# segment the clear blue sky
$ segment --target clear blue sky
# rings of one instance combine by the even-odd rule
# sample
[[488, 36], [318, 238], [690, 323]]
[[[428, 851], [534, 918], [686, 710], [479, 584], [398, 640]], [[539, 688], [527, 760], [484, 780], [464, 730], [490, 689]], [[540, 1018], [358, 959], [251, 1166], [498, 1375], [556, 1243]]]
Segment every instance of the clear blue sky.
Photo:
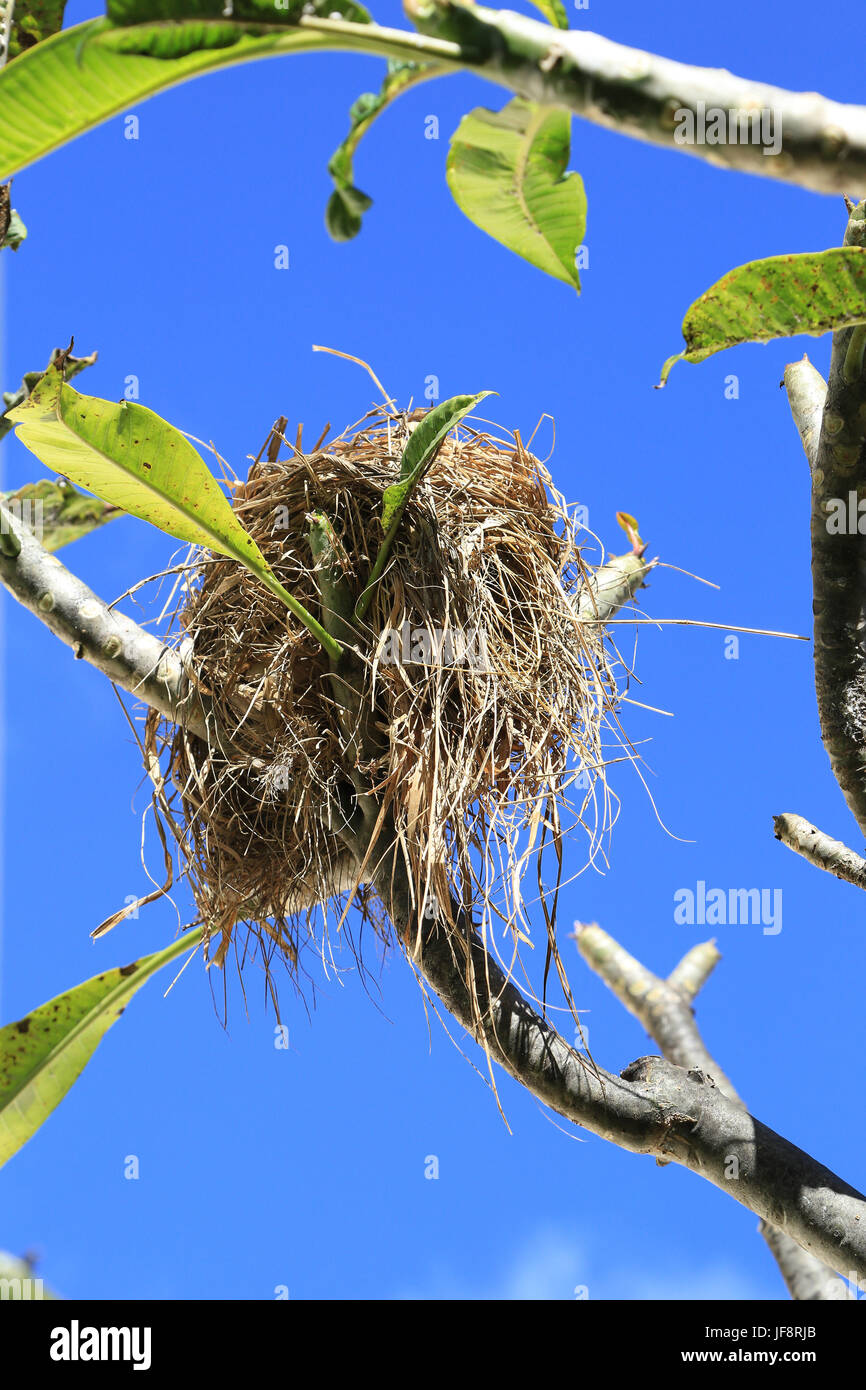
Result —
[[[545, 411], [556, 418], [555, 480], [615, 551], [617, 508], [636, 514], [654, 555], [720, 584], [718, 591], [661, 568], [643, 599], [650, 614], [809, 633], [808, 471], [779, 384], [785, 363], [806, 351], [825, 370], [827, 339], [747, 347], [674, 372], [665, 392], [651, 390], [689, 304], [727, 269], [758, 256], [837, 245], [846, 223], [842, 201], [724, 171], [575, 122], [572, 163], [587, 183], [589, 267], [580, 299], [486, 238], [452, 204], [443, 178], [448, 136], [472, 105], [502, 106], [505, 92], [459, 76], [414, 91], [378, 123], [357, 159], [357, 183], [376, 198], [360, 239], [335, 246], [323, 230], [328, 160], [356, 95], [377, 85], [384, 64], [364, 57], [323, 55], [260, 63], [199, 80], [140, 106], [140, 140], [125, 141], [119, 117], [18, 176], [14, 197], [31, 235], [5, 266], [6, 389], [74, 333], [78, 350], [101, 354], [83, 389], [117, 399], [129, 373], [140, 377], [142, 401], [241, 465], [277, 416], [341, 428], [366, 410], [373, 388], [357, 368], [309, 351], [319, 342], [365, 357], [400, 400], [421, 399], [426, 375], [438, 374], [443, 396], [493, 387], [499, 420], [527, 435]], [[42, 1275], [67, 1296], [270, 1299], [281, 1284], [295, 1297], [569, 1297], [583, 1284], [593, 1298], [784, 1297], [753, 1216], [689, 1173], [630, 1156], [587, 1134], [567, 1132], [512, 1082], [500, 1080], [509, 1134], [485, 1085], [436, 1024], [429, 1034], [415, 981], [397, 955], [385, 963], [377, 1009], [352, 973], [321, 984], [312, 1018], [285, 993], [290, 1051], [274, 1050], [274, 1019], [250, 976], [247, 1013], [235, 988], [228, 1033], [217, 1023], [206, 976], [194, 965], [166, 1000], [157, 981], [138, 996], [60, 1109], [0, 1176], [0, 1249], [40, 1251]], [[614, 1072], [655, 1047], [578, 960], [567, 936], [574, 919], [597, 920], [660, 974], [711, 930], [674, 923], [673, 893], [696, 884], [782, 890], [783, 931], [769, 936], [753, 925], [717, 928], [724, 959], [698, 1004], [705, 1039], [759, 1117], [855, 1183], [862, 1182], [863, 1116], [850, 1110], [849, 1072], [863, 1054], [863, 902], [854, 889], [812, 869], [773, 840], [771, 815], [793, 809], [861, 849], [820, 743], [808, 644], [744, 636], [737, 661], [724, 659], [724, 632], [694, 628], [640, 629], [635, 696], [674, 718], [627, 706], [627, 728], [644, 751], [660, 821], [637, 777], [623, 768], [612, 779], [623, 803], [607, 875], [585, 874], [563, 894], [562, 946], [598, 1061]], [[89, 931], [146, 882], [139, 863], [140, 815], [146, 803], [137, 753], [111, 688], [23, 612], [6, 602], [6, 857], [2, 1019], [9, 1020], [95, 972], [161, 946], [175, 931], [171, 907], [153, 907], [94, 946]], [[595, 0], [572, 21], [637, 47], [850, 101], [862, 100], [862, 57], [857, 0], [785, 6], [730, 0], [723, 9]], [[126, 519], [68, 549], [65, 560], [111, 598], [164, 564], [175, 543], [139, 522]], [[33, 477], [33, 458], [11, 441], [0, 452], [6, 487]], [[70, 23], [98, 13], [95, 0], [75, 0]], [[378, 1], [377, 17], [401, 24], [395, 0]], [[291, 270], [275, 271], [273, 247], [290, 246]], [[427, 115], [438, 115], [442, 139], [423, 138]], [[724, 399], [727, 374], [739, 375], [739, 399]], [[140, 1158], [140, 1179], [123, 1178], [129, 1154]], [[439, 1180], [423, 1176], [429, 1154], [439, 1157]]]

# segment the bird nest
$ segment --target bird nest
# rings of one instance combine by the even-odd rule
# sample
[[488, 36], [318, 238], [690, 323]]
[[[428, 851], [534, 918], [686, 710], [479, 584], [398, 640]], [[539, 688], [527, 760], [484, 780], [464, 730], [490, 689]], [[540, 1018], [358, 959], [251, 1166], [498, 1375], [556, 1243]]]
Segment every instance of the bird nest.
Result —
[[[564, 836], [580, 822], [588, 831], [589, 860], [606, 826], [609, 802], [597, 783], [605, 774], [604, 730], [614, 727], [618, 688], [601, 625], [580, 621], [576, 607], [588, 581], [574, 517], [520, 437], [464, 425], [450, 434], [408, 504], [384, 573], [353, 636], [352, 700], [342, 699], [327, 657], [307, 629], [237, 562], [199, 552], [187, 571], [180, 623], [194, 653], [188, 665], [214, 726], [207, 740], [150, 714], [146, 731], [149, 756], [163, 765], [160, 805], [176, 833], [214, 963], [259, 947], [269, 981], [278, 956], [297, 981], [302, 947], [312, 943], [330, 964], [335, 936], [349, 934], [351, 901], [384, 942], [397, 940], [374, 886], [377, 851], [359, 863], [346, 838], [347, 802], [363, 788], [395, 827], [423, 913], [453, 901], [474, 912], [479, 929], [512, 969], [521, 943], [533, 943], [532, 898], [543, 908], [542, 940], [557, 961], [554, 919]], [[286, 589], [324, 621], [321, 576], [311, 551], [310, 518], [324, 513], [332, 526], [341, 579], [355, 599], [362, 594], [382, 540], [382, 493], [397, 478], [401, 454], [421, 412], [368, 416], [361, 428], [307, 454], [296, 446], [281, 460], [273, 447], [233, 489], [233, 507]], [[541, 865], [551, 849], [554, 883], [546, 884]], [[535, 864], [531, 892], [525, 874]]]

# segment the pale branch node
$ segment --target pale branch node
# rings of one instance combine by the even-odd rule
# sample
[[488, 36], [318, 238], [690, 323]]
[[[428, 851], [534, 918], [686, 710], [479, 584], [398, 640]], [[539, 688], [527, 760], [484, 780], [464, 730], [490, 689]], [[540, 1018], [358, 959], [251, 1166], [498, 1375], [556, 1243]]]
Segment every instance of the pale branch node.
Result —
[[[651, 1038], [661, 1046], [667, 1059], [679, 1066], [699, 1069], [710, 1074], [714, 1082], [733, 1100], [739, 1100], [733, 1085], [719, 1068], [705, 1048], [697, 1028], [689, 1001], [671, 981], [658, 978], [598, 925], [577, 923], [574, 935], [581, 955], [619, 1000], [642, 1024]], [[702, 973], [706, 979], [720, 957], [713, 943], [703, 943], [698, 949], [713, 953], [705, 955]], [[686, 964], [684, 974], [691, 968]]]
[[675, 989], [689, 1002], [696, 997], [715, 967], [721, 959], [721, 954], [716, 946], [715, 941], [699, 943], [692, 947], [681, 960], [668, 977], [668, 984]]
[[[407, 872], [394, 827], [372, 796], [359, 796], [340, 833], [355, 862], [375, 886], [414, 963], [448, 1010], [509, 1074], [545, 1104], [574, 1123], [627, 1150], [687, 1166], [761, 1217], [784, 1229], [801, 1246], [839, 1272], [866, 1284], [866, 1199], [842, 1179], [751, 1116], [699, 1069], [686, 1070], [658, 1057], [641, 1058], [618, 1076], [600, 1070], [577, 1053], [506, 977], [456, 903], [450, 909], [465, 938], [465, 959], [455, 958], [455, 935], [421, 914], [421, 898]], [[0, 508], [0, 578], [12, 594], [64, 642], [117, 684], [202, 737], [208, 727], [200, 705], [191, 698], [182, 658], [127, 618], [112, 611], [40, 545], [35, 536], [4, 508]]]
[[[866, 375], [862, 366], [866, 327], [859, 325], [834, 331], [829, 378], [817, 429], [823, 382], [807, 362], [788, 367], [785, 377], [790, 405], [810, 464], [812, 487], [811, 523], [815, 680], [822, 739], [838, 784], [862, 831], [866, 834], [866, 663], [862, 637], [866, 620], [866, 534], [860, 534], [860, 506], [866, 495]], [[866, 201], [851, 209], [844, 239], [844, 245], [866, 247]]]
[[[721, 957], [714, 942], [699, 943], [690, 950], [666, 980], [654, 975], [597, 924], [575, 924], [575, 938], [581, 955], [630, 1013], [639, 1021], [670, 1062], [711, 1078], [716, 1087], [747, 1113], [735, 1089], [706, 1048], [694, 1018], [691, 1002]], [[848, 1287], [820, 1259], [806, 1251], [793, 1237], [763, 1218], [758, 1227], [777, 1262], [792, 1298], [816, 1301], [841, 1301], [854, 1298]]]
[[822, 417], [826, 398], [827, 385], [822, 376], [809, 360], [805, 354], [801, 360], [785, 367], [784, 381], [791, 411], [811, 470], [816, 461]]
[[607, 622], [636, 595], [656, 561], [645, 561], [640, 553], [629, 552], [619, 557], [611, 556], [608, 562], [593, 572], [581, 596], [577, 606], [578, 616], [581, 620]]
[[[589, 121], [628, 136], [695, 156], [715, 165], [793, 183], [822, 193], [866, 192], [866, 107], [835, 102], [815, 93], [796, 93], [719, 69], [689, 65], [632, 48], [587, 31], [564, 31], [514, 12], [432, 0], [404, 0], [407, 16], [434, 45], [428, 54], [421, 42], [409, 56], [471, 70], [523, 97], [546, 104], [561, 105]], [[340, 46], [382, 52], [386, 57], [405, 56], [405, 35], [391, 29], [362, 33], [363, 26], [312, 17], [299, 21], [303, 27], [341, 40]], [[717, 113], [723, 113], [723, 126], [711, 124]]]
[[830, 837], [804, 818], [794, 813], [785, 813], [774, 817], [774, 830], [776, 838], [816, 866], [861, 889], [866, 888], [866, 859], [841, 842]]

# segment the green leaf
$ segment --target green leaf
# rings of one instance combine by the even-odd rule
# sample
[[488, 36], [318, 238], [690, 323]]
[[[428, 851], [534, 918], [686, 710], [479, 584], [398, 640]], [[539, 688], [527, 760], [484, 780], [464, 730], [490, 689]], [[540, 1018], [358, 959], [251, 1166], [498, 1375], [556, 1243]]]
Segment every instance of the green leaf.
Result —
[[331, 237], [337, 241], [351, 240], [360, 230], [363, 213], [372, 206], [372, 199], [354, 185], [353, 160], [361, 139], [375, 120], [394, 100], [411, 87], [444, 73], [446, 69], [438, 66], [393, 61], [388, 64], [387, 73], [379, 93], [363, 93], [350, 109], [350, 131], [329, 162], [328, 169], [335, 186], [326, 208], [326, 226]]
[[51, 366], [26, 401], [7, 414], [18, 427], [18, 439], [47, 466], [124, 511], [145, 520], [182, 541], [208, 548], [243, 564], [300, 619], [330, 655], [337, 659], [341, 650], [325, 630], [280, 584], [255, 542], [242, 525], [204, 461], [185, 436], [146, 407], [131, 401], [114, 403], [82, 395], [63, 382], [62, 361]]
[[311, 514], [309, 533], [310, 546], [315, 565], [315, 578], [321, 598], [323, 624], [337, 641], [349, 644], [355, 635], [352, 628], [352, 619], [355, 605], [351, 583], [351, 565], [348, 555], [329, 518], [322, 511]]
[[0, 179], [28, 165], [108, 119], [189, 78], [205, 72], [260, 57], [334, 47], [333, 39], [297, 28], [252, 35], [230, 22], [194, 22], [190, 24], [153, 24], [115, 30], [102, 18], [62, 31], [13, 60], [0, 71]]
[[230, 8], [224, 0], [108, 0], [107, 17], [116, 26], [129, 26], [169, 21], [175, 22], [221, 20], [226, 18], [226, 9], [231, 8], [230, 19], [235, 23], [284, 26], [295, 24], [302, 14], [313, 14], [323, 17], [339, 16], [356, 23], [368, 23], [372, 21], [369, 11], [354, 0], [231, 0]]
[[28, 1141], [66, 1094], [85, 1067], [105, 1033], [123, 1012], [130, 999], [155, 972], [201, 941], [201, 929], [193, 929], [163, 950], [124, 967], [109, 970], [44, 1004], [19, 1021], [0, 1028], [0, 1167]]
[[[27, 399], [33, 389], [44, 375], [45, 371], [36, 371], [25, 374], [17, 391], [13, 392], [4, 392], [2, 398], [5, 410], [0, 414], [0, 440], [13, 428], [8, 412]], [[49, 367], [62, 355], [64, 359], [64, 373], [67, 383], [98, 360], [96, 352], [84, 357], [73, 357], [70, 352], [56, 348], [52, 350], [49, 362]]]
[[697, 363], [726, 348], [748, 342], [760, 342], [801, 334], [818, 336], [835, 329], [866, 322], [866, 249], [859, 247], [839, 247], [824, 251], [765, 258], [733, 269], [692, 304], [686, 314], [682, 329], [687, 348], [667, 359], [663, 367], [659, 385], [664, 385], [675, 362], [682, 361]]
[[403, 511], [414, 489], [432, 463], [439, 448], [452, 429], [492, 391], [484, 391], [474, 395], [456, 396], [431, 409], [413, 431], [402, 456], [398, 482], [385, 489], [383, 494], [382, 527], [386, 533]]
[[375, 587], [382, 573], [407, 504], [415, 488], [431, 465], [440, 446], [452, 429], [492, 391], [484, 391], [478, 394], [453, 397], [433, 408], [413, 430], [401, 459], [399, 481], [384, 489], [381, 522], [385, 535], [366, 586], [356, 606], [355, 615], [358, 622], [362, 619], [372, 599]]
[[28, 484], [12, 492], [1, 494], [5, 503], [21, 521], [32, 529], [46, 551], [54, 552], [123, 514], [120, 509], [79, 491], [62, 479], [55, 482], [41, 480], [34, 484]]
[[565, 174], [570, 148], [570, 114], [559, 108], [542, 106], [517, 97], [498, 113], [478, 107], [463, 118], [453, 137], [447, 163], [447, 179], [455, 201], [468, 218], [495, 239], [549, 275], [579, 289], [581, 285], [575, 263], [576, 251], [582, 243], [586, 224], [586, 198], [582, 180], [576, 172]]
[[548, 20], [553, 25], [565, 31], [570, 27], [565, 7], [560, 0], [530, 0], [534, 5]]

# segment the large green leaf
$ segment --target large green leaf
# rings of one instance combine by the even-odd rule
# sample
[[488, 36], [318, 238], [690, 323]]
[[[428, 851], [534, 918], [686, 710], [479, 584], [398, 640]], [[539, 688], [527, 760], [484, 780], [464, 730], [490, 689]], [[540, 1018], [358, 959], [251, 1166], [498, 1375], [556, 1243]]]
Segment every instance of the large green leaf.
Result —
[[447, 166], [448, 184], [458, 206], [478, 227], [535, 266], [580, 291], [580, 283], [575, 258], [586, 228], [586, 198], [581, 177], [575, 172], [565, 174], [570, 148], [570, 116], [567, 111], [515, 98], [499, 113], [478, 107], [463, 118], [451, 142]]
[[61, 1101], [85, 1067], [104, 1034], [121, 1015], [132, 996], [158, 970], [201, 941], [201, 931], [194, 928], [163, 950], [122, 968], [108, 970], [44, 1004], [20, 1020], [0, 1029], [0, 1167], [27, 1142]]
[[379, 93], [363, 93], [350, 109], [350, 131], [329, 162], [328, 169], [335, 186], [326, 208], [326, 226], [332, 238], [338, 241], [350, 240], [360, 232], [362, 216], [372, 205], [372, 199], [354, 185], [354, 156], [361, 139], [377, 117], [399, 96], [413, 86], [445, 73], [447, 69], [433, 65], [423, 65], [411, 62], [389, 62], [386, 76]]
[[141, 25], [128, 29], [114, 29], [104, 20], [92, 20], [56, 34], [9, 63], [0, 74], [0, 179], [30, 164], [88, 130], [152, 96], [198, 74], [256, 58], [335, 47], [333, 39], [297, 28], [252, 35], [228, 21]]
[[340, 656], [340, 648], [318, 622], [280, 584], [252, 537], [248, 534], [198, 452], [183, 434], [143, 405], [129, 401], [114, 403], [82, 395], [63, 382], [62, 358], [47, 371], [27, 400], [7, 414], [18, 427], [18, 439], [47, 466], [130, 514], [147, 521], [180, 540], [214, 550], [243, 564], [298, 617], [334, 659]]
[[682, 328], [686, 349], [668, 358], [662, 369], [660, 385], [664, 385], [676, 361], [701, 362], [722, 349], [748, 342], [759, 342], [801, 334], [818, 336], [835, 329], [866, 322], [866, 248], [842, 247], [819, 252], [785, 255], [754, 261], [733, 269], [692, 304], [686, 314]]
[[381, 520], [384, 538], [366, 586], [356, 606], [355, 615], [358, 621], [362, 619], [372, 599], [376, 584], [381, 576], [406, 507], [415, 488], [431, 465], [440, 446], [451, 430], [491, 392], [485, 391], [477, 394], [458, 396], [447, 400], [429, 411], [413, 431], [402, 456], [398, 482], [384, 489]]
[[[9, 412], [28, 398], [31, 392], [45, 374], [46, 369], [25, 373], [18, 389], [13, 392], [3, 392], [2, 399], [4, 408], [0, 416], [0, 441], [13, 427], [9, 417]], [[48, 365], [49, 367], [62, 356], [64, 363], [64, 376], [67, 383], [97, 361], [97, 352], [84, 357], [74, 357], [69, 349], [65, 350], [56, 348], [52, 350]]]
[[41, 480], [0, 496], [17, 517], [34, 531], [46, 551], [54, 552], [123, 514], [120, 509], [77, 490], [71, 484], [61, 479], [56, 482]]

